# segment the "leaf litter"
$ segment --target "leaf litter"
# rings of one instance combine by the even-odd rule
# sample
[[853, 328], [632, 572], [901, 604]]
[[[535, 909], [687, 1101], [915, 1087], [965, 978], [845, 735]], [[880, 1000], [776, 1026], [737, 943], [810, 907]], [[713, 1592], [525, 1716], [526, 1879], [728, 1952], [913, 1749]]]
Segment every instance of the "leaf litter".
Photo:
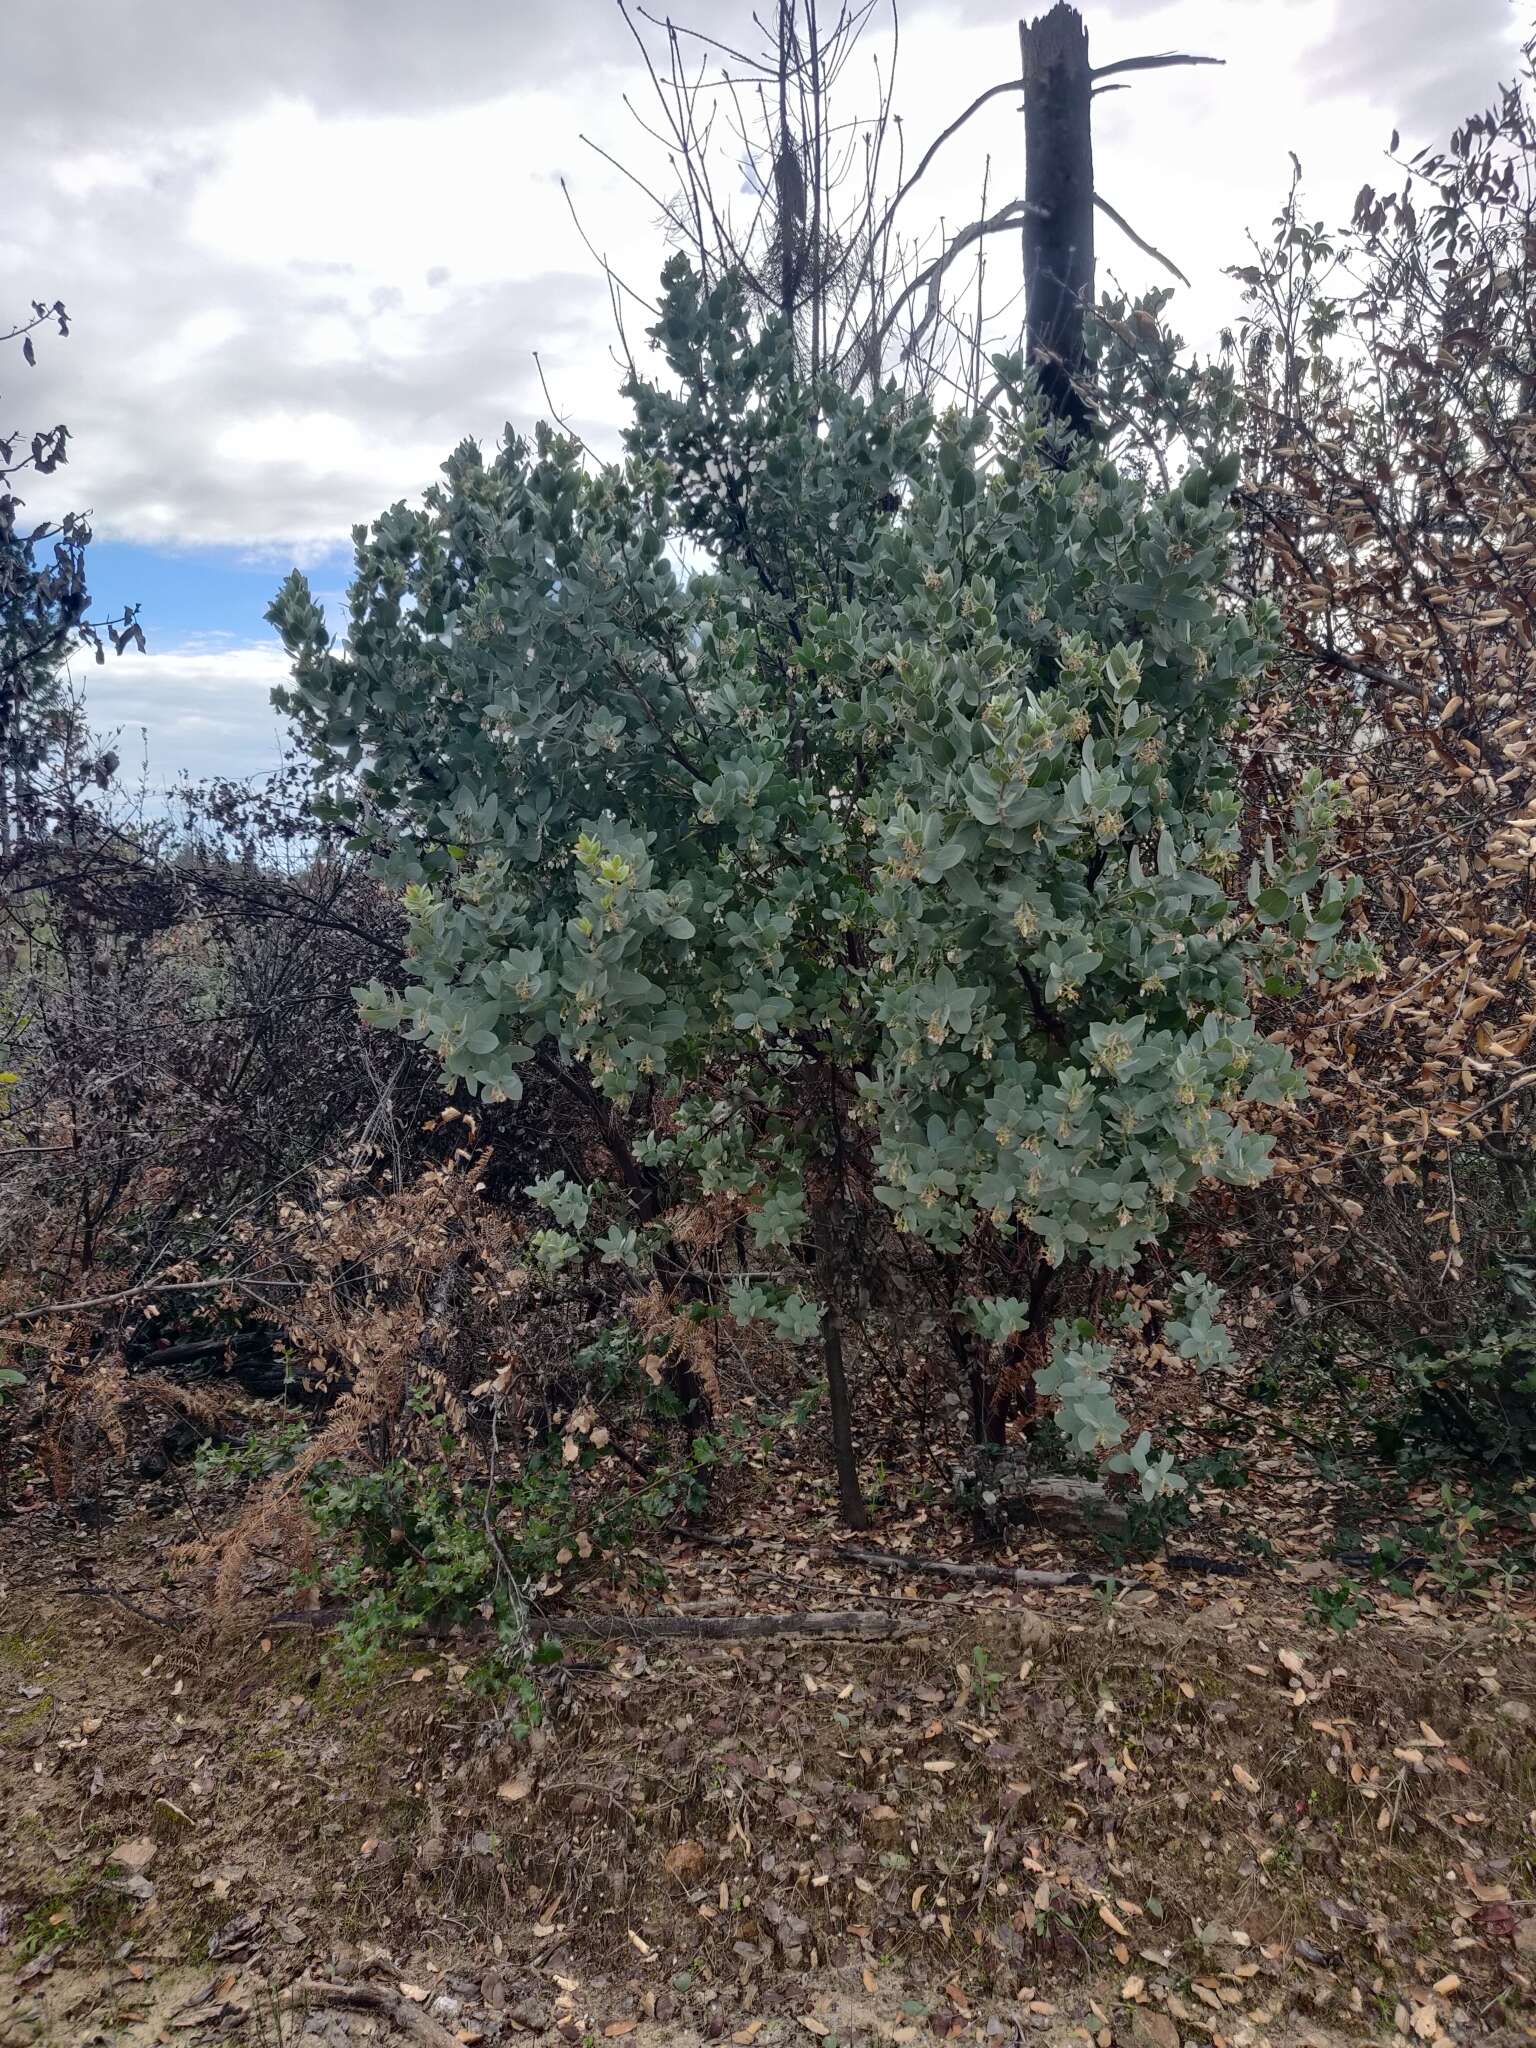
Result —
[[[0, 2030], [69, 2006], [161, 2040], [219, 2039], [306, 1984], [379, 1994], [373, 2005], [334, 2008], [335, 2024], [400, 2030], [405, 2006], [451, 2041], [699, 2041], [1040, 2039], [1143, 2044], [1527, 2039], [1536, 1926], [1527, 1873], [1536, 1766], [1517, 1707], [1536, 1693], [1529, 1621], [1514, 1602], [1451, 1617], [1430, 1602], [1394, 1600], [1346, 1640], [1307, 1632], [1294, 1590], [1169, 1580], [1141, 1606], [1086, 1588], [946, 1592], [802, 1555], [765, 1533], [742, 1551], [669, 1541], [657, 1554], [678, 1612], [742, 1612], [755, 1602], [878, 1597], [922, 1616], [923, 1633], [896, 1641], [609, 1644], [592, 1663], [552, 1669], [546, 1724], [520, 1737], [475, 1692], [462, 1650], [400, 1658], [396, 1681], [349, 1688], [308, 1631], [176, 1640], [82, 1611], [62, 1630], [45, 1586], [25, 1590], [28, 1669], [8, 1690], [31, 1713], [1, 1722], [0, 1926], [20, 1964], [0, 2006]], [[162, 1993], [201, 1949], [208, 2001], [163, 2018]]]

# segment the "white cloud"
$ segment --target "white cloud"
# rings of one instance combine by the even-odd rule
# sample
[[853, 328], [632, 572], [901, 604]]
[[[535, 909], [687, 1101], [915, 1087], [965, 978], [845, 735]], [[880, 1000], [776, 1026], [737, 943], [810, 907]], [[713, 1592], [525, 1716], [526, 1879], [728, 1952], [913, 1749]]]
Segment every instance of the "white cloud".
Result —
[[[6, 410], [69, 420], [76, 437], [71, 470], [34, 493], [42, 509], [87, 501], [104, 537], [313, 550], [397, 497], [418, 491], [465, 432], [493, 439], [507, 417], [525, 428], [545, 407], [532, 356], [539, 349], [555, 400], [587, 438], [612, 449], [620, 416], [608, 294], [572, 225], [560, 181], [568, 176], [589, 232], [637, 288], [648, 289], [663, 252], [654, 206], [579, 139], [584, 130], [665, 189], [670, 173], [621, 100], [646, 85], [618, 16], [598, 0], [493, 9], [451, 0], [424, 14], [404, 0], [276, 0], [253, 10], [229, 0], [80, 0], [46, 36], [31, 9], [2, 32], [23, 136], [67, 110], [93, 139], [81, 156], [20, 144], [8, 172], [6, 244], [29, 293], [66, 299], [78, 325], [25, 383], [6, 374]], [[1228, 69], [1153, 73], [1098, 105], [1097, 154], [1103, 191], [1195, 280], [1180, 309], [1187, 333], [1211, 340], [1232, 303], [1220, 266], [1242, 259], [1244, 230], [1274, 213], [1296, 147], [1321, 213], [1337, 213], [1378, 163], [1399, 102], [1449, 123], [1480, 77], [1488, 89], [1515, 45], [1514, 15], [1497, 0], [1286, 0], [1115, 0], [1090, 14], [1099, 59], [1174, 46], [1225, 56]], [[919, 0], [904, 21], [898, 91], [909, 157], [989, 80], [1017, 67], [1016, 7], [999, 0]], [[922, 217], [957, 221], [973, 214], [984, 161], [996, 195], [1021, 168], [1019, 111], [1006, 94], [942, 153], [920, 188]], [[875, 57], [888, 64], [891, 38], [876, 26], [839, 89], [844, 112], [868, 111]], [[1157, 273], [1107, 225], [1100, 244], [1104, 272], [1140, 286]], [[726, 39], [746, 29], [747, 0], [713, 0], [700, 16]], [[1001, 285], [1017, 252], [999, 243], [992, 258]], [[1406, 8], [1413, 33], [1387, 32]]]
[[[414, 0], [74, 0], [66, 11], [11, 7], [0, 26], [9, 122], [0, 260], [20, 295], [65, 299], [77, 324], [70, 340], [43, 342], [35, 373], [0, 358], [0, 411], [27, 423], [67, 419], [75, 434], [70, 468], [31, 491], [38, 511], [91, 506], [101, 536], [164, 545], [231, 543], [275, 561], [314, 557], [391, 501], [417, 493], [464, 434], [494, 441], [506, 419], [525, 430], [546, 407], [532, 355], [539, 350], [554, 401], [589, 442], [613, 450], [622, 413], [607, 290], [571, 222], [560, 179], [567, 178], [592, 240], [638, 290], [649, 290], [664, 249], [652, 202], [579, 140], [584, 131], [666, 191], [665, 154], [639, 133], [622, 95], [648, 109], [644, 69], [610, 1], [440, 0], [426, 11]], [[1157, 72], [1096, 105], [1100, 189], [1192, 277], [1174, 312], [1189, 337], [1209, 346], [1234, 304], [1223, 270], [1277, 209], [1296, 148], [1317, 217], [1338, 219], [1365, 178], [1378, 180], [1388, 131], [1434, 141], [1511, 69], [1520, 23], [1506, 0], [1104, 0], [1088, 9], [1097, 61], [1174, 47], [1224, 57], [1227, 69]], [[93, 712], [109, 724], [134, 690], [154, 712], [155, 756], [167, 767], [208, 757], [224, 691], [230, 748], [267, 747], [267, 716], [252, 666], [270, 652], [181, 650], [90, 677]], [[1016, 71], [1018, 0], [912, 0], [903, 13], [897, 92], [907, 163], [988, 82]], [[994, 199], [1022, 174], [1018, 103], [1006, 93], [942, 153], [918, 189], [920, 219], [972, 218], [985, 163]], [[874, 57], [889, 69], [891, 37], [877, 15], [838, 90], [844, 114], [870, 112]], [[680, 10], [726, 40], [758, 37], [748, 0], [704, 0]], [[1100, 274], [1139, 289], [1161, 274], [1105, 224]], [[1001, 295], [1019, 259], [1011, 238], [991, 256]]]
[[62, 108], [99, 151], [152, 130], [205, 124], [210, 104], [231, 118], [274, 97], [303, 97], [335, 113], [447, 110], [539, 80], [595, 81], [610, 64], [628, 62], [633, 52], [612, 0], [500, 0], [435, 0], [430, 8], [405, 0], [137, 0], [73, 0], [66, 16], [44, 7], [11, 7], [3, 25], [8, 120], [12, 133], [56, 137]]
[[1495, 86], [1512, 78], [1519, 43], [1529, 28], [1529, 11], [1504, 0], [1337, 0], [1332, 20], [1301, 53], [1301, 62], [1322, 95], [1364, 98], [1415, 142], [1443, 142], [1451, 125], [1493, 103]]
[[226, 646], [199, 644], [108, 659], [104, 665], [77, 663], [74, 678], [85, 687], [93, 726], [103, 738], [114, 734], [122, 762], [121, 779], [130, 790], [141, 781], [150, 793], [165, 789], [183, 772], [195, 778], [216, 773], [240, 777], [261, 777], [277, 767], [286, 736], [286, 723], [271, 705], [271, 690], [288, 679], [288, 665], [281, 649], [275, 644]]

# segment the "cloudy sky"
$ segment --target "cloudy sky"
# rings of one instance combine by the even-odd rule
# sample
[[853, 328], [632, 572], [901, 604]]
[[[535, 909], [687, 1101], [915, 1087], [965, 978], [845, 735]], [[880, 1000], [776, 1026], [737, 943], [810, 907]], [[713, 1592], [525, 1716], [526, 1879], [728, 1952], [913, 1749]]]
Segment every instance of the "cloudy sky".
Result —
[[[260, 773], [275, 762], [281, 735], [267, 695], [282, 666], [261, 615], [280, 576], [298, 560], [340, 617], [351, 524], [419, 491], [465, 433], [493, 443], [506, 419], [525, 430], [544, 409], [535, 349], [555, 403], [598, 449], [613, 449], [621, 416], [607, 288], [570, 222], [564, 179], [593, 244], [642, 290], [665, 255], [655, 209], [582, 140], [588, 135], [665, 189], [665, 165], [624, 104], [645, 108], [645, 69], [609, 0], [74, 0], [66, 9], [15, 0], [0, 9], [0, 66], [7, 116], [0, 142], [0, 316], [62, 297], [76, 326], [68, 339], [39, 338], [37, 368], [0, 355], [3, 425], [71, 424], [67, 498], [31, 491], [39, 512], [71, 503], [95, 512], [93, 588], [102, 603], [140, 602], [151, 651], [85, 674], [91, 712], [156, 783], [185, 772]], [[1384, 180], [1387, 137], [1435, 141], [1513, 72], [1524, 0], [1086, 0], [1095, 62], [1175, 48], [1224, 58], [1225, 69], [1152, 73], [1096, 107], [1098, 188], [1191, 277], [1174, 310], [1183, 333], [1208, 347], [1234, 303], [1222, 270], [1277, 210], [1296, 150], [1317, 218], [1341, 219], [1361, 182]], [[896, 97], [910, 160], [987, 83], [1017, 74], [1016, 0], [902, 0]], [[934, 216], [970, 219], [984, 166], [995, 197], [1022, 168], [1017, 103], [1004, 94], [948, 148], [924, 186]], [[890, 64], [889, 19], [876, 14], [841, 89], [847, 115], [872, 105], [874, 60]], [[673, 0], [677, 18], [720, 37], [761, 43], [740, 0]], [[1147, 261], [1101, 224], [1100, 267], [1134, 290], [1155, 280]]]

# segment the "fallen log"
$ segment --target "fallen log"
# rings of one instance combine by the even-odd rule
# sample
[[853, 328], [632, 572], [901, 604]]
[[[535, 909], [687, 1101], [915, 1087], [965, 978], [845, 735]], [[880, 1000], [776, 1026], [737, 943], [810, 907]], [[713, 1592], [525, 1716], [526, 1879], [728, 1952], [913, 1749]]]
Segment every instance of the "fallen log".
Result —
[[269, 1326], [155, 1347], [137, 1343], [129, 1347], [124, 1358], [130, 1376], [154, 1375], [182, 1383], [208, 1384], [231, 1382], [255, 1399], [282, 1399], [299, 1406], [321, 1406], [345, 1389], [342, 1378], [329, 1379], [306, 1364], [294, 1362], [277, 1352], [281, 1333]]
[[[894, 1553], [852, 1545], [806, 1546], [785, 1542], [783, 1548], [831, 1562], [847, 1562], [872, 1569], [903, 1574], [952, 1577], [983, 1584], [1048, 1588], [1091, 1585], [1121, 1575], [1108, 1566], [1095, 1572], [1085, 1569], [1034, 1569]], [[1193, 1553], [1173, 1553], [1146, 1561], [1173, 1571], [1233, 1577], [1249, 1577], [1252, 1568], [1241, 1561], [1217, 1559]], [[763, 1539], [742, 1535], [727, 1535], [675, 1525], [667, 1533], [684, 1540], [722, 1549], [748, 1550]]]
[[[1053, 1570], [1003, 1566], [915, 1556], [837, 1545], [819, 1554], [883, 1571], [953, 1577], [986, 1584], [1049, 1588], [1098, 1584], [1122, 1577], [1115, 1568], [1107, 1565], [1099, 1570], [1073, 1569]], [[1234, 1577], [1250, 1576], [1251, 1567], [1239, 1561], [1218, 1559], [1192, 1553], [1170, 1553], [1160, 1558], [1148, 1558], [1144, 1563], [1175, 1571]]]
[[627, 1615], [559, 1616], [539, 1619], [538, 1625], [551, 1637], [581, 1640], [684, 1638], [711, 1640], [737, 1640], [796, 1635], [837, 1635], [883, 1638], [919, 1632], [931, 1625], [926, 1618], [894, 1613], [883, 1609], [730, 1615]]
[[[735, 1615], [660, 1614], [638, 1615], [617, 1614], [530, 1616], [530, 1623], [548, 1639], [645, 1641], [658, 1639], [745, 1640], [798, 1635], [839, 1635], [885, 1640], [931, 1629], [934, 1618], [876, 1608]], [[822, 1547], [785, 1545], [828, 1560], [905, 1576], [950, 1577], [974, 1584], [1047, 1589], [1112, 1583], [1125, 1588], [1137, 1583], [1108, 1569], [1100, 1571], [1019, 1568], [899, 1554], [847, 1545]], [[1168, 1569], [1222, 1576], [1248, 1576], [1250, 1568], [1240, 1562], [1187, 1554], [1172, 1554], [1160, 1561]], [[264, 1627], [324, 1628], [342, 1620], [350, 1611], [345, 1605], [285, 1612], [269, 1618]], [[674, 1527], [668, 1534], [717, 1548], [748, 1549], [759, 1539]], [[427, 1628], [420, 1635], [429, 1640], [478, 1635], [481, 1629], [437, 1630]]]
[[[609, 1614], [529, 1616], [530, 1632], [551, 1640], [644, 1641], [662, 1639], [743, 1640], [802, 1635], [856, 1636], [868, 1639], [887, 1639], [927, 1631], [931, 1618], [875, 1608], [865, 1609], [722, 1615], [668, 1613], [644, 1615]], [[344, 1619], [352, 1611], [346, 1606], [334, 1606], [303, 1610], [290, 1610], [265, 1619], [261, 1628], [326, 1628]], [[487, 1632], [480, 1626], [462, 1626], [457, 1629], [422, 1628], [417, 1635], [424, 1640], [475, 1639]]]
[[305, 1978], [284, 1991], [279, 2002], [283, 2010], [311, 2011], [328, 2004], [377, 2014], [387, 2018], [396, 2029], [427, 2048], [459, 2048], [456, 2038], [432, 2016], [397, 1993], [373, 1985], [353, 1985]]
[[1106, 1575], [1080, 1570], [1053, 1570], [1018, 1568], [891, 1553], [885, 1551], [838, 1545], [820, 1553], [833, 1560], [893, 1573], [950, 1577], [986, 1584], [1047, 1588], [1087, 1585]]
[[161, 1372], [206, 1359], [224, 1360], [257, 1349], [272, 1350], [275, 1340], [274, 1330], [270, 1326], [259, 1329], [236, 1331], [199, 1339], [156, 1346], [142, 1343], [129, 1346], [125, 1360], [130, 1373], [151, 1369]]

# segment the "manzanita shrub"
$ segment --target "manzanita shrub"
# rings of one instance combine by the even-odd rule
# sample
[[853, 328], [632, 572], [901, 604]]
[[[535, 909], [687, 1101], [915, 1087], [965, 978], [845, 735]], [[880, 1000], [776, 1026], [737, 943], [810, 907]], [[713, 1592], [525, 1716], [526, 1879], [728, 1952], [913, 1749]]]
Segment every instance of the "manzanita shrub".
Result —
[[[859, 1254], [921, 1269], [954, 1357], [972, 1361], [1051, 1315], [1063, 1274], [1128, 1271], [1204, 1180], [1247, 1186], [1265, 1176], [1270, 1139], [1245, 1125], [1248, 1106], [1282, 1104], [1300, 1081], [1248, 1015], [1250, 989], [1285, 992], [1316, 964], [1345, 968], [1348, 885], [1323, 872], [1340, 793], [1318, 776], [1302, 782], [1289, 843], [1240, 850], [1232, 738], [1270, 645], [1271, 617], [1220, 597], [1235, 459], [1209, 455], [1160, 497], [1042, 419], [1017, 364], [998, 363], [1007, 398], [992, 415], [937, 414], [891, 390], [871, 399], [799, 382], [781, 328], [751, 329], [729, 283], [705, 292], [680, 258], [668, 267], [657, 328], [667, 381], [633, 378], [626, 460], [601, 468], [554, 431], [507, 441], [492, 461], [461, 445], [419, 511], [399, 504], [358, 534], [349, 636], [338, 650], [302, 576], [291, 577], [271, 610], [295, 665], [280, 699], [311, 748], [334, 809], [405, 887], [415, 985], [365, 996], [373, 1017], [434, 1045], [446, 1075], [489, 1097], [515, 1096], [530, 1058], [580, 1076], [631, 1134], [632, 1169], [605, 1185], [541, 1182], [540, 1261], [665, 1269], [668, 1208], [680, 1201], [734, 1201], [751, 1227], [738, 1272], [695, 1312], [768, 1322], [787, 1343], [824, 1342], [836, 1406], [841, 1369], [838, 1211], [863, 1204], [886, 1218]], [[1124, 1449], [1103, 1324], [1061, 1317], [1037, 1381], [1078, 1446], [1109, 1449], [1150, 1495], [1175, 1478], [1144, 1435]], [[1186, 1274], [1175, 1341], [1207, 1363], [1224, 1353], [1211, 1283]]]

